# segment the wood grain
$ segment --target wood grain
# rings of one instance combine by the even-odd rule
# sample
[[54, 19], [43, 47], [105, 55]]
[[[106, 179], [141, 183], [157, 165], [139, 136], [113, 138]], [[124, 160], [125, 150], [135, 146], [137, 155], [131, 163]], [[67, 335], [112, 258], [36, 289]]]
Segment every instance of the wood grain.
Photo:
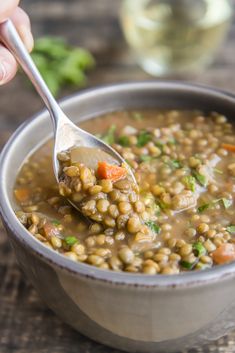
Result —
[[[33, 31], [36, 37], [46, 34], [65, 36], [71, 43], [87, 47], [94, 53], [97, 63], [97, 67], [89, 76], [89, 86], [115, 82], [151, 79], [136, 64], [122, 36], [118, 21], [118, 15], [120, 0], [52, 0], [25, 0], [21, 3], [31, 16]], [[35, 291], [23, 277], [16, 263], [14, 255], [10, 247], [3, 227], [0, 224], [0, 353], [118, 353], [118, 350], [111, 349], [91, 341], [73, 330], [59, 320], [43, 303]], [[0, 89], [0, 148], [17, 126], [30, 116], [42, 108], [42, 104], [37, 96], [26, 83], [22, 76], [18, 76], [14, 81]], [[233, 21], [227, 40], [220, 49], [213, 65], [206, 71], [193, 77], [188, 77], [184, 79], [204, 83], [235, 92], [235, 81], [234, 77], [235, 67], [234, 53], [235, 49], [235, 21]], [[235, 352], [235, 332], [206, 347], [190, 351], [190, 353], [230, 353]], [[67, 90], [63, 95], [71, 93]]]

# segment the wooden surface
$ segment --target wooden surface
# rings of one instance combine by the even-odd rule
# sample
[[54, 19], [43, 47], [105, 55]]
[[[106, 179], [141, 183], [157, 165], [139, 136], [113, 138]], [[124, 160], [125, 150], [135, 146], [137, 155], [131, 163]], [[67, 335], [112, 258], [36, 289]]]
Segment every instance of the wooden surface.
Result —
[[[97, 67], [89, 76], [89, 86], [120, 81], [149, 79], [150, 77], [137, 67], [123, 39], [117, 17], [120, 1], [116, 0], [24, 0], [21, 5], [30, 13], [34, 35], [39, 36], [46, 34], [65, 36], [71, 43], [88, 47], [94, 54], [97, 61]], [[111, 349], [91, 341], [73, 330], [59, 320], [42, 302], [35, 291], [23, 277], [16, 263], [14, 255], [8, 243], [4, 229], [0, 226], [0, 353], [113, 353], [118, 353], [118, 350]], [[18, 75], [14, 81], [6, 86], [0, 88], [0, 147], [5, 142], [12, 131], [29, 116], [41, 109], [42, 105], [36, 94], [31, 90], [22, 77]], [[227, 40], [221, 48], [213, 65], [204, 72], [193, 77], [194, 81], [204, 83], [235, 92], [235, 20], [229, 32]], [[235, 352], [235, 332], [234, 332], [207, 347], [196, 350], [191, 350], [190, 353], [202, 352], [207, 353], [228, 353]]]

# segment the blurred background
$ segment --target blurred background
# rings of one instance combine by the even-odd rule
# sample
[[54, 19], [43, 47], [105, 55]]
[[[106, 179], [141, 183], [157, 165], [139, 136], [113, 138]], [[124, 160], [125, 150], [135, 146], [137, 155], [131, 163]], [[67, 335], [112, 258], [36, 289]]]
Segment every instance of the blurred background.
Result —
[[[232, 20], [235, 1], [223, 0], [114, 0], [52, 0], [22, 0], [21, 5], [31, 17], [33, 33], [36, 39], [47, 36], [58, 36], [64, 38], [70, 45], [82, 47], [92, 53], [96, 63], [95, 67], [87, 72], [87, 81], [83, 87], [130, 80], [138, 80], [155, 79], [147, 73], [136, 63], [138, 62], [157, 77], [166, 76], [167, 79], [181, 79], [199, 82], [225, 89], [235, 91], [235, 81], [233, 77], [235, 66], [234, 54], [235, 46], [235, 26]], [[18, 74], [16, 79], [12, 83], [0, 88], [0, 125], [3, 130], [13, 129], [29, 116], [43, 107], [40, 100], [26, 81], [23, 75]], [[62, 97], [79, 89], [79, 86], [73, 85], [62, 89], [57, 97]], [[125, 39], [120, 24], [120, 12], [124, 31]], [[212, 61], [208, 68], [202, 68]], [[198, 27], [193, 27], [196, 22]], [[230, 27], [230, 18], [232, 23]]]
[[[108, 83], [137, 80], [168, 79], [177, 79], [196, 82], [235, 92], [235, 21], [234, 16], [235, 0], [87, 0], [22, 0], [21, 4], [31, 17], [32, 28], [36, 41], [35, 59], [59, 99], [80, 89]], [[23, 278], [19, 270], [3, 229], [0, 224], [0, 353], [7, 353], [45, 353], [50, 352], [63, 353], [118, 352], [93, 342], [70, 329], [45, 307], [29, 284]], [[0, 148], [13, 131], [26, 119], [44, 107], [42, 103], [21, 72], [10, 84], [0, 87]], [[227, 353], [234, 352], [235, 334], [232, 334], [202, 350], [193, 350], [192, 353], [201, 352]], [[51, 36], [63, 38], [65, 43], [52, 39]]]

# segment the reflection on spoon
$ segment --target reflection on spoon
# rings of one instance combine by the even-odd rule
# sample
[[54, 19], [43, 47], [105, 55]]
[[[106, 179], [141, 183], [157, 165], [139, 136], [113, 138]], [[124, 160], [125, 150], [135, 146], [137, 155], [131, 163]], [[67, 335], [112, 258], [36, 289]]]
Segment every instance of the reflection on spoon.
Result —
[[72, 164], [76, 163], [80, 163], [83, 164], [89, 168], [95, 169], [97, 166], [99, 161], [105, 161], [110, 164], [117, 165], [119, 165], [118, 161], [113, 157], [111, 155], [104, 151], [99, 148], [91, 147], [87, 147], [81, 146], [79, 147], [74, 147], [70, 149], [71, 162]]

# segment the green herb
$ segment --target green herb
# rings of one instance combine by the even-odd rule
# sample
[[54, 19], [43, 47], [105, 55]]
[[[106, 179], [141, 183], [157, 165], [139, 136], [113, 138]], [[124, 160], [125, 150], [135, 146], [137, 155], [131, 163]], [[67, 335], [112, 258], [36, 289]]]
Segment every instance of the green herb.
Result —
[[229, 233], [234, 234], [235, 234], [235, 225], [231, 225], [226, 228], [226, 229]]
[[142, 121], [144, 117], [142, 116], [144, 115], [138, 112], [133, 112], [131, 115], [133, 119], [135, 119], [137, 121]]
[[155, 141], [155, 145], [162, 150], [164, 146], [164, 145], [161, 141], [157, 141], [156, 143]]
[[198, 207], [198, 212], [200, 213], [204, 211], [210, 207], [210, 204], [208, 203], [206, 204], [204, 204]]
[[202, 206], [198, 207], [198, 212], [202, 212], [212, 206], [219, 203], [220, 201], [226, 210], [228, 208], [232, 205], [233, 201], [229, 199], [223, 198], [214, 200], [210, 203], [201, 205]]
[[223, 172], [223, 171], [219, 169], [215, 168], [214, 167], [214, 172], [218, 174], [221, 174], [222, 176]]
[[86, 83], [85, 71], [93, 67], [95, 63], [93, 56], [85, 49], [73, 47], [67, 44], [63, 39], [55, 37], [43, 37], [36, 40], [35, 43], [34, 49], [31, 55], [43, 77], [53, 94], [57, 95], [61, 89], [67, 86], [80, 86]]
[[180, 168], [182, 167], [180, 166], [182, 166], [180, 161], [176, 160], [173, 160], [171, 163], [173, 167], [177, 169]]
[[121, 146], [126, 147], [130, 146], [130, 144], [129, 137], [124, 135], [122, 136], [120, 136], [118, 140], [118, 142]]
[[223, 198], [221, 200], [224, 207], [226, 209], [230, 207], [232, 205], [233, 201], [229, 199]]
[[115, 137], [116, 125], [111, 125], [111, 126], [108, 131], [102, 138], [103, 141], [110, 145], [112, 145], [115, 141]]
[[140, 161], [144, 162], [148, 162], [154, 159], [152, 158], [154, 157], [147, 155], [141, 155], [140, 157]]
[[137, 139], [137, 147], [142, 147], [146, 145], [151, 139], [151, 135], [150, 133], [146, 131], [142, 131], [142, 133], [141, 131]]
[[197, 242], [193, 244], [193, 249], [195, 253], [195, 255], [199, 257], [206, 254], [207, 252], [205, 248], [201, 242]]
[[196, 263], [196, 261], [192, 263], [190, 263], [186, 261], [182, 261], [184, 260], [180, 261], [180, 265], [184, 268], [190, 270], [191, 270], [195, 267]]
[[187, 176], [185, 176], [182, 180], [182, 181], [187, 188], [193, 192], [195, 192], [196, 188], [196, 180], [193, 176], [189, 175]]
[[52, 224], [56, 226], [58, 226], [62, 223], [61, 222], [55, 219], [56, 220], [52, 220]]
[[225, 198], [221, 198], [221, 199], [214, 200], [213, 203], [215, 204], [221, 202], [222, 202], [222, 203], [225, 208], [229, 208], [232, 204], [234, 202], [230, 199]]
[[197, 172], [194, 172], [193, 175], [199, 183], [199, 184], [203, 186], [207, 186], [207, 180], [205, 176]]
[[71, 246], [78, 242], [78, 239], [76, 237], [72, 236], [66, 236], [68, 237], [64, 237], [66, 238], [64, 239], [67, 245], [70, 246]]
[[175, 138], [170, 138], [172, 139], [168, 140], [168, 144], [173, 145], [175, 145], [177, 142]]
[[160, 230], [160, 226], [158, 225], [153, 221], [146, 221], [145, 223], [154, 233], [159, 234], [161, 229]]
[[170, 160], [166, 163], [173, 169], [178, 169], [182, 167], [182, 165], [180, 161], [178, 160]]
[[162, 201], [160, 200], [158, 200], [158, 205], [162, 211], [163, 210], [164, 210], [168, 208], [168, 205]]

